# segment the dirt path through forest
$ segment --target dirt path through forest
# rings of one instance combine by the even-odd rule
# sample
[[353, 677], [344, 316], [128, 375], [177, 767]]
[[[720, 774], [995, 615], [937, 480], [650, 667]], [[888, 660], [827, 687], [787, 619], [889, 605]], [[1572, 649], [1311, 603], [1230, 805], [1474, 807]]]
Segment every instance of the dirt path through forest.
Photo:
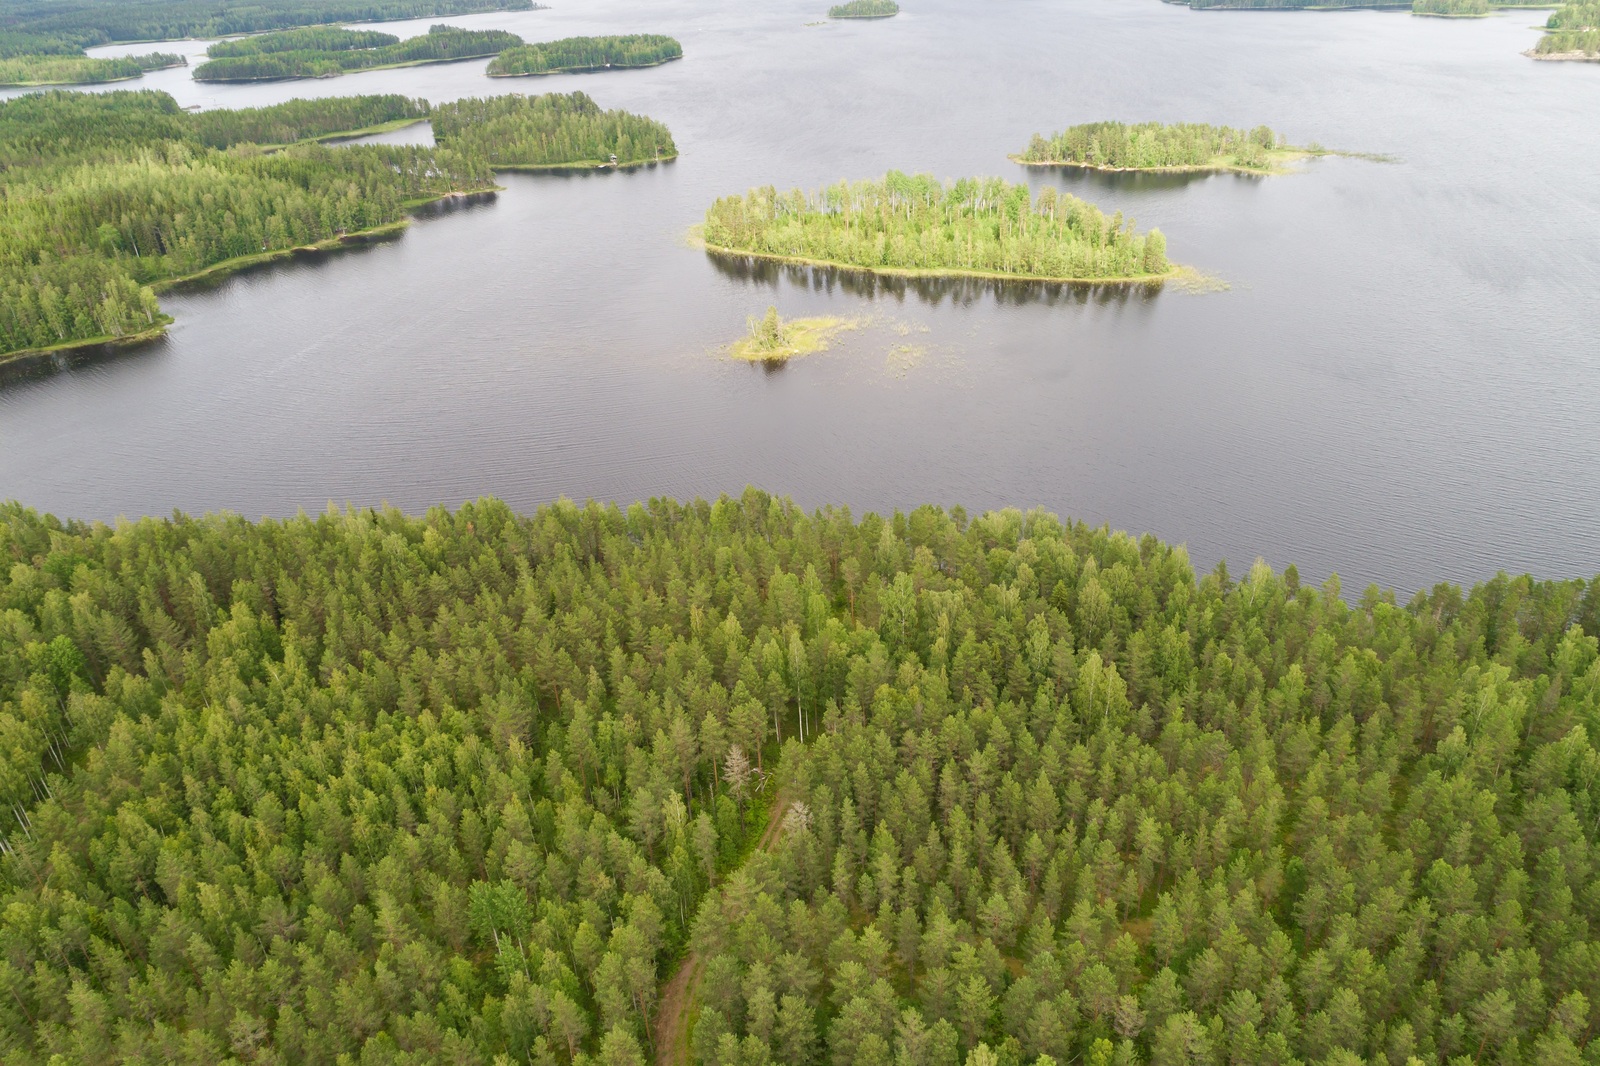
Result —
[[[657, 1066], [687, 1066], [690, 1058], [688, 1026], [692, 1005], [704, 967], [701, 957], [691, 950], [673, 975], [663, 986], [660, 993], [654, 1034]], [[776, 846], [789, 801], [780, 794], [775, 798], [769, 822], [757, 846], [756, 852], [770, 852]]]

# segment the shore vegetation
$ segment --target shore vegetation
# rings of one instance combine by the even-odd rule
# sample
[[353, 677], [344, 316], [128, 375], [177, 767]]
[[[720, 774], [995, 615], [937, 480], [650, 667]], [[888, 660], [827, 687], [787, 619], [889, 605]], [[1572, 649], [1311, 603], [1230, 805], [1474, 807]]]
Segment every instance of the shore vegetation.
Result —
[[1412, 11], [1415, 15], [1432, 17], [1469, 18], [1485, 17], [1493, 13], [1495, 9], [1487, 0], [1414, 0]]
[[70, 55], [28, 55], [0, 58], [0, 87], [94, 84], [136, 79], [149, 71], [188, 65], [185, 56], [168, 53], [150, 53], [141, 55], [113, 58], [94, 58]]
[[732, 345], [730, 351], [735, 359], [749, 362], [778, 363], [827, 350], [831, 338], [841, 331], [857, 328], [857, 320], [835, 317], [821, 317], [785, 320], [780, 317], [775, 306], [770, 306], [761, 318], [751, 317], [747, 324], [747, 335]]
[[856, 18], [865, 19], [885, 18], [898, 14], [900, 9], [896, 0], [848, 0], [832, 7], [828, 11], [829, 18], [842, 19]]
[[542, 6], [527, 0], [252, 0], [246, 4], [218, 0], [8, 0], [0, 13], [0, 58], [22, 55], [81, 54], [84, 48], [109, 43], [218, 38], [308, 26], [445, 17], [495, 11], [528, 10]]
[[1164, 237], [1158, 229], [1140, 235], [1120, 212], [1108, 217], [1091, 204], [1047, 187], [1035, 201], [1028, 187], [994, 178], [966, 179], [944, 185], [931, 176], [890, 172], [883, 180], [839, 183], [818, 192], [779, 192], [771, 186], [719, 200], [708, 210], [702, 233], [707, 250], [892, 273], [981, 276], [1069, 281], [1161, 278], [1170, 272]]
[[1094, 169], [1156, 171], [1183, 170], [1237, 170], [1269, 172], [1290, 161], [1311, 154], [1313, 150], [1291, 147], [1271, 129], [1262, 125], [1250, 130], [1196, 123], [1165, 124], [1154, 122], [1132, 124], [1109, 121], [1077, 125], [1048, 137], [1036, 134], [1025, 152], [1012, 159], [1031, 165], [1076, 166]]
[[193, 77], [199, 81], [247, 81], [330, 77], [352, 72], [492, 56], [523, 42], [519, 36], [500, 30], [468, 30], [440, 24], [429, 27], [428, 33], [403, 40], [385, 33], [324, 28], [291, 30], [238, 42], [220, 42], [208, 51], [209, 60], [195, 68]]
[[278, 520], [180, 516], [104, 525], [0, 509], [0, 807], [0, 1042], [8, 1066], [245, 1062], [634, 1066], [676, 1058], [705, 1066], [1258, 1066], [1383, 1064], [1577, 1066], [1592, 1060], [1600, 998], [1600, 748], [1600, 581], [1499, 577], [1467, 590], [1443, 584], [1403, 602], [1375, 587], [1348, 602], [1336, 577], [1315, 588], [1291, 568], [1197, 571], [1184, 549], [1034, 512], [805, 510], [750, 488], [739, 498], [608, 506], [561, 501], [524, 516], [493, 500], [417, 515], [358, 509]]
[[487, 71], [490, 76], [521, 76], [651, 67], [682, 58], [682, 47], [678, 41], [668, 36], [649, 34], [599, 37], [576, 37], [553, 41], [533, 43], [507, 49], [490, 62]]
[[678, 153], [669, 130], [658, 121], [619, 110], [603, 110], [583, 92], [526, 96], [511, 94], [482, 99], [470, 98], [433, 106], [431, 115], [436, 142], [503, 169], [542, 169], [571, 167], [632, 166], [674, 159]]
[[325, 136], [348, 128], [413, 117], [421, 104], [401, 97], [304, 101], [241, 112], [184, 112], [166, 93], [121, 91], [95, 94], [54, 91], [0, 102], [0, 167], [6, 174], [6, 196], [0, 200], [0, 355], [124, 337], [149, 331], [159, 318], [158, 288], [226, 263], [236, 266], [403, 223], [411, 206], [450, 194], [493, 187], [486, 162], [447, 148], [295, 145], [269, 153], [251, 138], [271, 138], [274, 143]]
[[1529, 54], [1539, 59], [1600, 60], [1600, 3], [1589, 2], [1566, 4], [1551, 14], [1546, 25], [1546, 32]]

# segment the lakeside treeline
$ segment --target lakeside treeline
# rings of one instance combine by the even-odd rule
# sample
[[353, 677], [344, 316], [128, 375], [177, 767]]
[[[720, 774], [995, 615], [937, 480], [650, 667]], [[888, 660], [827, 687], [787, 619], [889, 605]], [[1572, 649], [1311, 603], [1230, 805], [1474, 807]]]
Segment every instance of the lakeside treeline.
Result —
[[325, 28], [292, 30], [238, 42], [220, 42], [208, 51], [209, 60], [196, 68], [193, 77], [200, 81], [235, 81], [327, 77], [358, 70], [489, 56], [523, 43], [519, 36], [502, 30], [467, 30], [441, 24], [430, 27], [427, 33], [404, 40], [386, 33]]
[[669, 130], [660, 122], [619, 110], [604, 110], [582, 91], [568, 94], [554, 93], [531, 97], [512, 94], [481, 99], [470, 98], [433, 106], [431, 115], [436, 141], [507, 169], [609, 165], [629, 166], [675, 158], [678, 152]]
[[661, 35], [635, 35], [568, 38], [554, 41], [526, 44], [503, 51], [490, 63], [486, 73], [492, 76], [515, 76], [594, 71], [610, 68], [635, 68], [652, 66], [682, 58], [682, 45], [673, 38]]
[[0, 86], [16, 86], [94, 84], [133, 79], [148, 71], [188, 65], [184, 55], [168, 53], [150, 53], [116, 58], [94, 58], [71, 55], [24, 55], [0, 58]]
[[248, 3], [231, 3], [224, 0], [9, 0], [0, 10], [0, 57], [33, 54], [75, 54], [90, 46], [111, 43], [222, 37], [314, 25], [443, 17], [495, 11], [528, 10], [541, 6], [528, 0], [252, 0]]
[[[417, 517], [368, 509], [251, 523], [231, 515], [88, 525], [0, 506], [0, 800], [10, 817], [0, 841], [0, 1050], [9, 1066], [236, 1061], [308, 1063], [530, 1062], [539, 1066], [643, 1066], [692, 1019], [689, 1061], [707, 1066], [1216, 1066], [1492, 1063], [1502, 1066], [1580, 1066], [1591, 1059], [1600, 998], [1600, 749], [1600, 582], [1499, 577], [1465, 591], [1443, 584], [1401, 603], [1376, 587], [1348, 603], [1336, 577], [1314, 588], [1293, 569], [1197, 572], [1183, 548], [1031, 512], [809, 513], [752, 489], [736, 499], [581, 507], [564, 501], [524, 516], [493, 500]], [[687, 948], [700, 965], [683, 1002], [667, 1003], [660, 983]]]
[[1590, 2], [1565, 4], [1550, 15], [1547, 21], [1545, 34], [1536, 44], [1534, 54], [1544, 56], [1575, 56], [1600, 57], [1600, 3]]
[[847, 0], [847, 2], [831, 7], [828, 12], [830, 18], [884, 18], [897, 14], [900, 9], [896, 0]]
[[1108, 280], [1162, 275], [1169, 271], [1164, 238], [1158, 229], [1139, 235], [1119, 212], [1109, 218], [1091, 204], [1047, 187], [1034, 199], [1028, 187], [994, 178], [964, 179], [947, 185], [930, 176], [891, 172], [882, 180], [838, 183], [819, 192], [779, 192], [770, 186], [718, 200], [707, 212], [703, 235], [711, 249], [872, 269], [991, 274], [1020, 277]]
[[1036, 133], [1020, 160], [1040, 164], [1070, 164], [1117, 169], [1144, 169], [1226, 167], [1266, 170], [1271, 166], [1274, 150], [1284, 147], [1282, 139], [1266, 125], [1249, 130], [1195, 123], [1166, 124], [1155, 122], [1131, 124], [1109, 121], [1075, 125], [1047, 138]]
[[[458, 102], [438, 108], [401, 96], [336, 97], [240, 110], [182, 111], [167, 94], [145, 91], [90, 94], [53, 91], [0, 102], [0, 171], [6, 175], [6, 195], [0, 199], [0, 359], [15, 352], [140, 335], [163, 324], [155, 287], [216, 267], [402, 224], [412, 206], [444, 195], [492, 188], [491, 166], [607, 163], [613, 153], [628, 164], [676, 155], [670, 134], [659, 123], [618, 111], [603, 111], [586, 96]], [[435, 119], [436, 148], [357, 145], [329, 148], [310, 141], [431, 116]]]

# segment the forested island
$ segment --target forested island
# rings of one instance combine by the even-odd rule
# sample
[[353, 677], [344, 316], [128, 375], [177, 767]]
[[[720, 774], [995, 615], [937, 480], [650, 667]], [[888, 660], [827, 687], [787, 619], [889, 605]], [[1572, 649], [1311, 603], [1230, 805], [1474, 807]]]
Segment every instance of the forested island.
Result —
[[1600, 3], [1588, 0], [1587, 2], [1566, 4], [1553, 13], [1547, 21], [1546, 32], [1529, 55], [1542, 60], [1571, 60], [1584, 61], [1600, 59]]
[[1028, 187], [994, 178], [965, 179], [946, 185], [931, 176], [891, 172], [881, 181], [842, 182], [814, 194], [795, 190], [781, 194], [770, 186], [718, 200], [707, 212], [702, 235], [708, 251], [822, 265], [858, 268], [885, 274], [972, 276], [1060, 281], [1127, 281], [1163, 278], [1173, 271], [1160, 230], [1139, 235], [1119, 212], [1109, 218], [1091, 204], [1047, 187], [1034, 201]]
[[1415, 15], [1428, 17], [1469, 18], [1488, 17], [1495, 9], [1485, 0], [1414, 0], [1412, 11]]
[[18, 97], [0, 104], [0, 170], [6, 174], [6, 195], [0, 203], [0, 358], [28, 351], [127, 339], [156, 331], [164, 324], [154, 290], [160, 285], [308, 247], [331, 244], [404, 225], [409, 207], [453, 193], [492, 188], [492, 176], [485, 161], [447, 148], [367, 146], [328, 148], [306, 143], [268, 154], [255, 145], [301, 141], [417, 117], [423, 106], [403, 97], [335, 98], [240, 111], [183, 112], [168, 95], [147, 91], [88, 94], [57, 91]]
[[524, 517], [491, 500], [419, 517], [366, 509], [252, 524], [235, 516], [90, 525], [0, 507], [0, 788], [8, 821], [0, 845], [0, 1047], [9, 1066], [122, 1062], [483, 1063], [613, 1066], [684, 1060], [716, 1066], [1375, 1065], [1580, 1066], [1590, 1060], [1600, 994], [1600, 882], [1594, 834], [1600, 804], [1600, 583], [1500, 577], [1467, 591], [1441, 585], [1403, 605], [1376, 588], [1347, 603], [1336, 578], [1313, 588], [1292, 569], [1196, 572], [1183, 549], [1030, 512], [812, 513], [750, 489], [737, 499], [608, 507], [561, 502]]
[[487, 72], [490, 76], [507, 77], [650, 67], [682, 58], [682, 47], [678, 41], [668, 36], [648, 34], [638, 35], [594, 37], [576, 37], [524, 45], [504, 50], [488, 65]]
[[1026, 151], [1012, 160], [1030, 165], [1071, 166], [1107, 170], [1174, 171], [1228, 171], [1273, 172], [1291, 161], [1315, 154], [1317, 150], [1289, 146], [1271, 129], [1262, 125], [1249, 130], [1195, 123], [1164, 124], [1155, 122], [1132, 124], [1108, 121], [1076, 125], [1047, 138], [1036, 133]]
[[894, 0], [847, 0], [847, 2], [831, 7], [828, 12], [829, 18], [842, 19], [854, 18], [865, 19], [885, 18], [898, 14], [900, 5]]
[[426, 34], [403, 40], [391, 34], [326, 27], [289, 30], [236, 41], [222, 41], [208, 49], [209, 61], [196, 67], [193, 77], [199, 81], [245, 81], [327, 77], [352, 72], [492, 56], [522, 43], [520, 36], [499, 30], [467, 30], [441, 24], [431, 26]]
[[529, 97], [514, 94], [481, 99], [469, 98], [435, 106], [430, 113], [436, 142], [482, 159], [499, 169], [528, 170], [576, 167], [629, 167], [675, 159], [678, 153], [669, 130], [658, 121], [619, 110], [603, 111], [588, 95], [578, 92], [566, 94], [555, 93]]
[[[583, 94], [467, 100], [437, 107], [401, 96], [335, 97], [240, 110], [182, 111], [167, 94], [146, 91], [85, 94], [55, 91], [0, 102], [0, 171], [6, 174], [6, 196], [0, 200], [0, 360], [31, 352], [142, 338], [166, 325], [155, 295], [163, 286], [308, 249], [329, 248], [398, 230], [413, 208], [432, 199], [493, 189], [492, 168], [634, 165], [676, 157], [670, 133], [656, 121], [618, 111], [603, 111]], [[437, 147], [354, 145], [328, 148], [314, 142], [400, 126], [432, 117]]]
[[142, 55], [102, 59], [68, 55], [28, 55], [0, 58], [0, 87], [94, 84], [136, 79], [148, 71], [188, 65], [183, 55], [167, 53], [151, 53]]

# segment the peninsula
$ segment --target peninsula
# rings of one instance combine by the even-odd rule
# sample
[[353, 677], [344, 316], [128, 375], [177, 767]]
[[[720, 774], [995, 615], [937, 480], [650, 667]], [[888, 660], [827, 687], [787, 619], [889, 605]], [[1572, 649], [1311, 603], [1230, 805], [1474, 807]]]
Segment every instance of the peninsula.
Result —
[[1046, 187], [1034, 201], [1029, 187], [995, 178], [964, 179], [947, 185], [928, 175], [909, 176], [894, 170], [878, 181], [842, 182], [814, 194], [795, 190], [781, 194], [770, 186], [718, 200], [708, 211], [701, 235], [708, 252], [911, 276], [957, 276], [1064, 282], [1123, 282], [1165, 279], [1174, 273], [1159, 229], [1141, 235], [1118, 213], [1109, 217], [1089, 203]]
[[627, 35], [596, 37], [574, 37], [554, 41], [533, 43], [510, 48], [500, 53], [488, 66], [487, 73], [493, 77], [532, 76], [642, 68], [660, 65], [683, 57], [681, 44], [671, 37], [660, 35]]
[[0, 87], [34, 87], [64, 85], [99, 84], [135, 79], [150, 71], [188, 65], [183, 55], [167, 53], [151, 53], [142, 55], [112, 58], [93, 58], [77, 55], [23, 55], [0, 59]]
[[236, 40], [219, 41], [208, 49], [209, 61], [198, 66], [193, 75], [196, 81], [220, 82], [274, 80], [332, 77], [353, 71], [391, 68], [492, 56], [523, 43], [519, 36], [500, 30], [467, 30], [440, 24], [429, 27], [428, 33], [404, 40], [379, 31], [356, 31], [334, 27], [305, 27]]
[[669, 130], [660, 122], [619, 110], [603, 111], [588, 95], [578, 92], [527, 97], [513, 94], [484, 99], [470, 98], [435, 106], [430, 114], [437, 143], [442, 147], [458, 150], [498, 169], [521, 170], [609, 167], [626, 168], [675, 159], [678, 153]]

